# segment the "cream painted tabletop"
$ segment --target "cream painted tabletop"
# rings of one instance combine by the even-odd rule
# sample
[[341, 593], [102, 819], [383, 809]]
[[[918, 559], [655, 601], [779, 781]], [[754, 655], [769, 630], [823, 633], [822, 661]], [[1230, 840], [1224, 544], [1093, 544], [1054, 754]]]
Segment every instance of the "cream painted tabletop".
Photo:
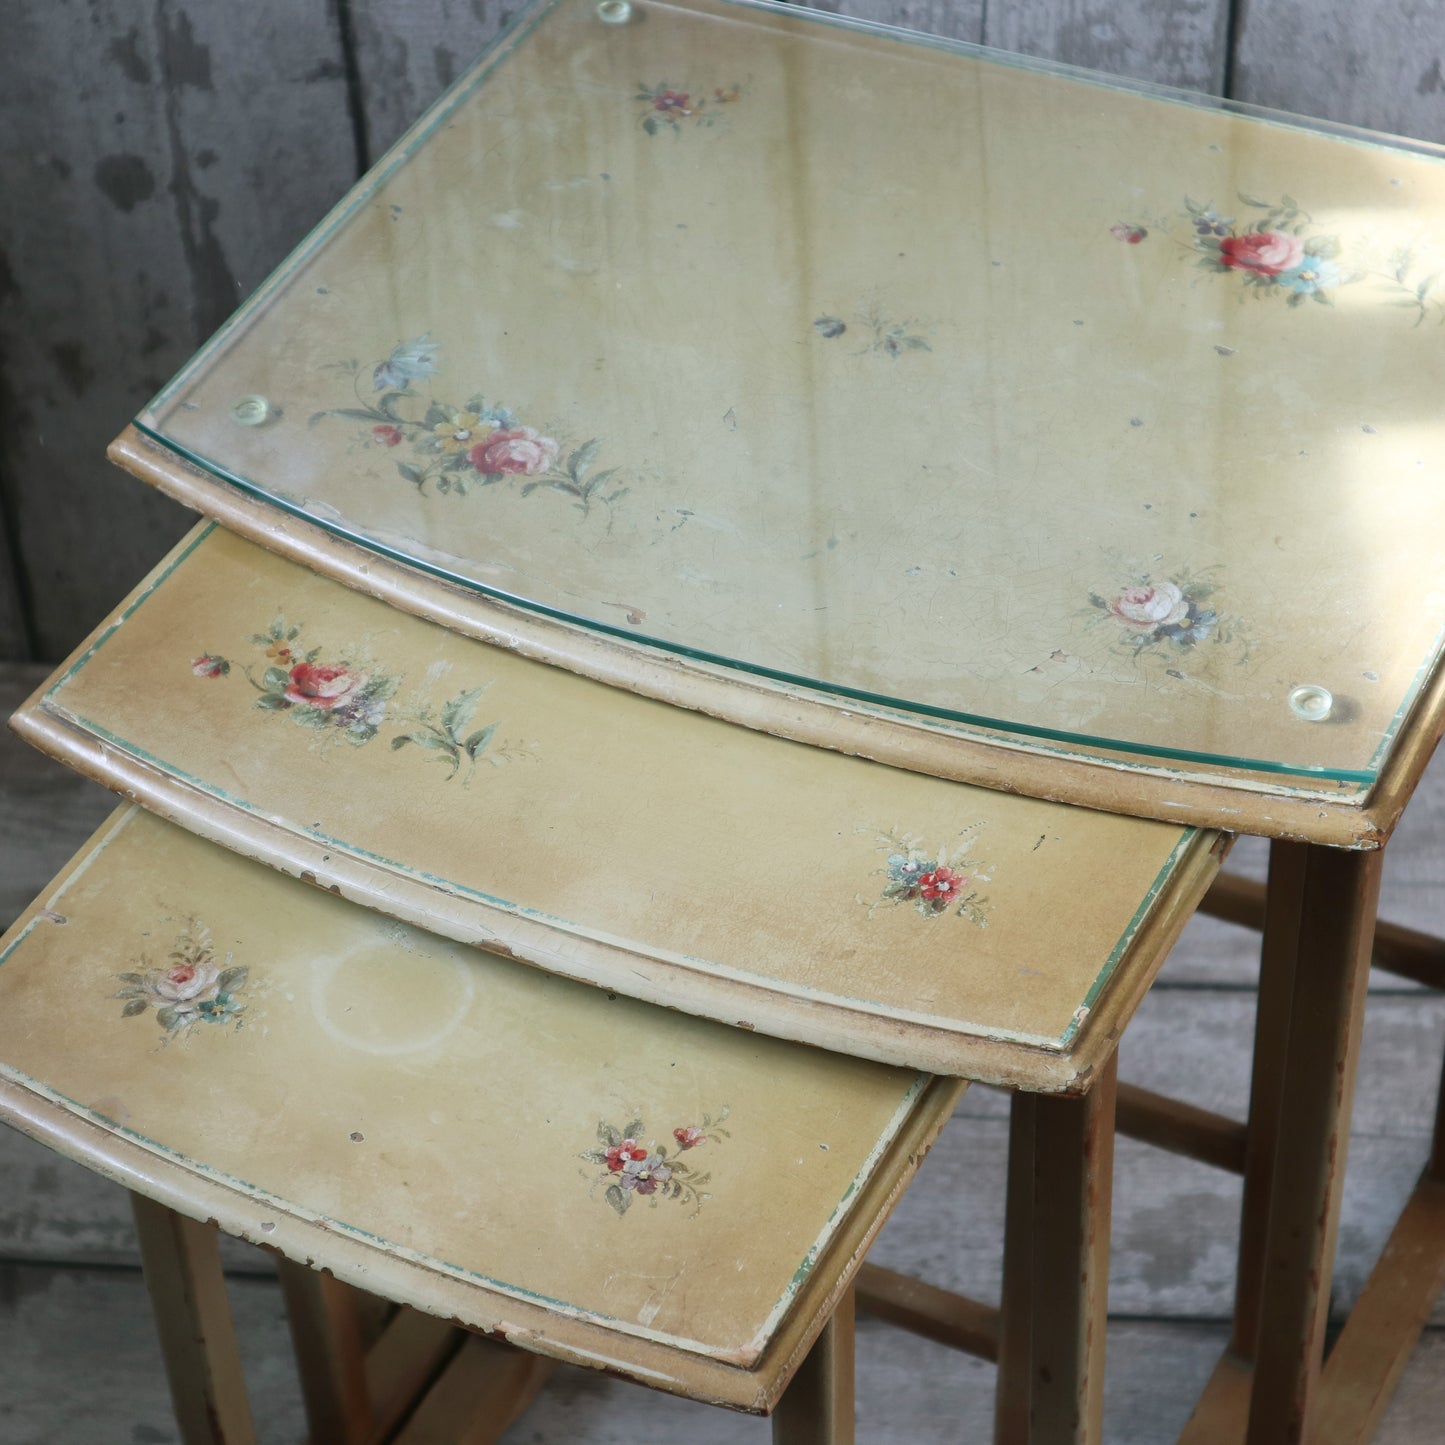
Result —
[[748, 1034], [583, 987], [405, 926], [288, 879], [133, 808], [119, 810], [0, 942], [0, 1118], [163, 1203], [399, 1300], [571, 1360], [748, 1409], [771, 1405], [956, 1101], [963, 1085]]
[[987, 784], [999, 769], [1036, 794], [1334, 842], [1377, 842], [1392, 820], [1392, 758], [1423, 707], [1445, 624], [1445, 447], [1438, 402], [1445, 296], [1445, 168], [1438, 150], [745, 0], [598, 6], [590, 0], [540, 0], [475, 64], [142, 415], [115, 453], [128, 466], [277, 548], [482, 636], [505, 633], [556, 662], [775, 730]]
[[1224, 840], [1218, 833], [1076, 809], [949, 782], [777, 738], [617, 690], [428, 623], [203, 523], [13, 719], [21, 734], [111, 787], [206, 836], [427, 929], [620, 992], [736, 1024], [903, 1065], [1040, 1090], [1086, 1089], [1220, 864]]

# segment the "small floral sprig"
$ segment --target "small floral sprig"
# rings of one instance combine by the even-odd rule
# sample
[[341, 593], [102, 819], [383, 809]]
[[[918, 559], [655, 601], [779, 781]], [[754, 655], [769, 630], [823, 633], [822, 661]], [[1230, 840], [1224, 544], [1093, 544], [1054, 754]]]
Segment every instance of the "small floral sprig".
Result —
[[[393, 752], [411, 744], [449, 765], [448, 781], [466, 768], [463, 785], [470, 781], [480, 759], [499, 767], [529, 752], [524, 748], [496, 743], [497, 721], [472, 728], [477, 703], [491, 684], [465, 690], [438, 707], [424, 699], [407, 709], [394, 705], [401, 678], [361, 658], [358, 649], [346, 650], [339, 661], [324, 661], [320, 647], [303, 650], [301, 625], [292, 625], [279, 613], [265, 632], [251, 635], [250, 642], [264, 651], [264, 661], [256, 667], [241, 663], [240, 670], [257, 693], [255, 708], [289, 716], [294, 722], [359, 746], [369, 743], [387, 723], [406, 730], [391, 738]], [[217, 654], [206, 653], [192, 661], [191, 670], [198, 678], [213, 679], [229, 676], [232, 663]]]
[[461, 692], [435, 712], [429, 705], [422, 705], [415, 714], [413, 730], [392, 738], [391, 746], [394, 752], [410, 744], [434, 752], [439, 761], [450, 764], [448, 779], [456, 777], [464, 761], [468, 764], [467, 779], [474, 773], [477, 760], [486, 750], [494, 737], [498, 724], [493, 722], [473, 731], [468, 730], [477, 703], [489, 685]]
[[639, 81], [634, 99], [647, 107], [640, 122], [645, 132], [651, 136], [670, 130], [675, 137], [688, 127], [712, 127], [724, 118], [722, 108], [740, 100], [744, 88], [739, 84], [714, 88], [711, 98], [696, 94], [692, 90], [667, 85], [649, 86]]
[[1254, 645], [1241, 631], [1238, 620], [1220, 613], [1211, 602], [1218, 590], [1216, 566], [1194, 574], [1183, 570], [1168, 578], [1157, 578], [1147, 573], [1138, 574], [1114, 596], [1090, 592], [1091, 621], [1117, 624], [1116, 643], [1136, 656], [1152, 649], [1177, 653], [1189, 652], [1208, 641], [1236, 650], [1238, 663], [1246, 660]]
[[1235, 273], [1257, 297], [1283, 296], [1291, 307], [1311, 300], [1323, 305], [1332, 305], [1331, 291], [1359, 278], [1343, 272], [1337, 262], [1342, 250], [1337, 237], [1311, 233], [1311, 217], [1287, 194], [1275, 203], [1241, 192], [1238, 201], [1251, 210], [1264, 212], [1245, 228], [1238, 229], [1234, 217], [1221, 217], [1212, 208], [1185, 197], [1185, 211], [1192, 224], [1200, 265], [1210, 271]]
[[253, 634], [249, 640], [264, 651], [266, 662], [258, 678], [250, 665], [242, 665], [243, 674], [260, 695], [253, 704], [261, 710], [286, 713], [294, 723], [322, 731], [335, 730], [351, 744], [362, 745], [375, 738], [386, 716], [387, 707], [398, 688], [400, 679], [348, 655], [335, 662], [322, 661], [322, 648], [301, 649], [301, 627], [288, 625], [283, 615], [276, 616], [265, 634]]
[[[1274, 297], [1295, 308], [1309, 301], [1326, 306], [1333, 305], [1333, 292], [1364, 279], [1369, 270], [1343, 264], [1343, 247], [1339, 238], [1316, 230], [1312, 217], [1292, 196], [1283, 195], [1275, 202], [1247, 192], [1238, 192], [1236, 201], [1250, 214], [1243, 218], [1219, 213], [1212, 202], [1202, 203], [1187, 195], [1177, 218], [1153, 218], [1148, 226], [1136, 220], [1119, 220], [1107, 227], [1116, 240], [1138, 246], [1151, 235], [1150, 225], [1180, 246], [1205, 271], [1237, 277], [1244, 294], [1259, 300]], [[1398, 255], [1390, 273], [1380, 272], [1385, 286], [1396, 291], [1396, 304], [1414, 308], [1420, 321], [1437, 278], [1432, 276], [1417, 284], [1409, 275], [1414, 258]]]
[[177, 938], [164, 967], [116, 974], [123, 987], [112, 996], [125, 1001], [121, 1018], [136, 1017], [154, 1008], [156, 1021], [164, 1033], [163, 1043], [187, 1034], [198, 1023], [241, 1029], [246, 1008], [236, 998], [246, 986], [249, 969], [232, 964], [230, 953], [223, 964], [217, 962], [209, 929], [194, 918]]
[[977, 830], [969, 829], [960, 835], [960, 843], [928, 850], [918, 836], [895, 830], [877, 835], [878, 847], [887, 852], [886, 866], [875, 871], [885, 877], [880, 899], [869, 905], [870, 917], [880, 906], [910, 905], [921, 917], [933, 919], [948, 914], [964, 918], [983, 928], [988, 925], [988, 900], [979, 887], [992, 881], [991, 869], [971, 856], [970, 849]]
[[[906, 351], [913, 350], [931, 351], [931, 346], [923, 336], [911, 329], [919, 324], [910, 318], [899, 321], [888, 320], [877, 307], [870, 305], [855, 317], [855, 324], [866, 333], [865, 344], [853, 354], [858, 355], [877, 353], [896, 359]], [[839, 338], [848, 331], [848, 323], [838, 316], [824, 315], [815, 319], [813, 326], [818, 335], [827, 340]]]
[[1417, 267], [1417, 255], [1411, 247], [1401, 247], [1392, 252], [1387, 261], [1387, 269], [1376, 284], [1378, 289], [1389, 294], [1389, 304], [1416, 312], [1415, 326], [1422, 325], [1432, 306], [1438, 311], [1437, 322], [1445, 324], [1445, 303], [1435, 294], [1442, 274], [1438, 270], [1417, 280], [1414, 274]]
[[386, 450], [407, 447], [407, 459], [395, 462], [398, 475], [419, 490], [466, 497], [473, 489], [518, 481], [523, 497], [543, 488], [568, 495], [584, 513], [596, 502], [613, 503], [630, 489], [615, 483], [619, 468], [591, 471], [602, 444], [597, 437], [569, 449], [558, 439], [522, 422], [513, 410], [476, 393], [461, 407], [420, 394], [412, 385], [440, 374], [440, 347], [427, 335], [400, 344], [370, 372], [377, 394], [369, 396], [362, 390], [365, 368], [356, 359], [331, 363], [327, 368], [349, 378], [357, 404], [313, 413], [310, 426], [330, 416], [366, 424], [365, 446]]
[[725, 1107], [715, 1119], [703, 1113], [699, 1123], [674, 1127], [672, 1134], [678, 1152], [670, 1156], [667, 1147], [652, 1140], [642, 1143], [647, 1132], [640, 1114], [620, 1128], [604, 1121], [597, 1124], [598, 1147], [584, 1152], [578, 1157], [601, 1168], [592, 1189], [602, 1188], [605, 1201], [620, 1215], [624, 1215], [638, 1196], [649, 1198], [654, 1206], [663, 1199], [692, 1204], [694, 1214], [710, 1196], [702, 1190], [711, 1180], [711, 1171], [700, 1172], [679, 1156], [710, 1142], [716, 1145], [732, 1136], [723, 1126], [730, 1113]]

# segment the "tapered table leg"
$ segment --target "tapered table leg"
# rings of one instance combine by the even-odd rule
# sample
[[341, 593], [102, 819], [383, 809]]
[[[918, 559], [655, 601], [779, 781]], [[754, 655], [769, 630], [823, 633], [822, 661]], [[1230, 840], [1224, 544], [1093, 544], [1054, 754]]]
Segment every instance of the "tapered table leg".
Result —
[[775, 1445], [854, 1445], [854, 1295], [849, 1288], [793, 1378], [772, 1416], [772, 1438]]
[[1275, 853], [1290, 850], [1291, 902], [1272, 917], [1277, 936], [1266, 941], [1265, 967], [1278, 966], [1277, 957], [1293, 955], [1288, 1034], [1279, 1091], [1279, 1108], [1264, 1244], [1258, 1267], [1257, 1330], [1253, 1338], [1255, 1366], [1247, 1435], [1248, 1445], [1294, 1445], [1308, 1439], [1322, 1364], [1324, 1337], [1382, 859], [1381, 851], [1358, 853], [1293, 843], [1275, 843]]
[[361, 1314], [355, 1290], [331, 1276], [285, 1258], [278, 1260], [278, 1272], [286, 1304], [311, 1439], [342, 1445], [360, 1445], [371, 1436], [373, 1411], [368, 1386]]
[[1016, 1092], [1011, 1096], [1007, 1175], [1007, 1189], [998, 1371], [995, 1399], [995, 1445], [1027, 1445], [1030, 1438], [1030, 1390], [1032, 1375], [1032, 1336], [1035, 1186], [1035, 1147], [1038, 1095]]
[[1004, 1294], [995, 1439], [1005, 1445], [1099, 1445], [1103, 1437], [1103, 1395], [1116, 1084], [1116, 1057], [1101, 1069], [1089, 1092], [1081, 1097], [1015, 1094], [1012, 1105]]
[[255, 1445], [255, 1435], [219, 1255], [216, 1229], [196, 1222], [142, 1196], [131, 1195], [145, 1277], [154, 1313], [178, 1426], [184, 1445]]
[[1229, 1351], [1245, 1361], [1252, 1360], [1257, 1342], [1271, 1192], [1282, 1096], [1308, 848], [1300, 844], [1275, 844], [1271, 850], [1264, 918], [1248, 1120], [1234, 1315]]

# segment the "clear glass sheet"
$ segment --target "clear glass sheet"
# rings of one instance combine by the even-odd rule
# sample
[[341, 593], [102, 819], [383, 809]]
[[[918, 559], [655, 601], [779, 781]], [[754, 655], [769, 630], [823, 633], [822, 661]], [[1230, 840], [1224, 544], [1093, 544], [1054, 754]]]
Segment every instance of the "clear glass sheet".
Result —
[[1445, 433], [1439, 401], [1445, 351], [1445, 166], [1432, 151], [988, 54], [730, 0], [635, 4], [626, 23], [606, 23], [594, 3], [559, 0], [533, 9], [438, 105], [139, 419], [145, 429], [217, 474], [425, 569], [595, 629], [886, 706], [1081, 745], [1367, 785], [1440, 646], [1445, 606]]

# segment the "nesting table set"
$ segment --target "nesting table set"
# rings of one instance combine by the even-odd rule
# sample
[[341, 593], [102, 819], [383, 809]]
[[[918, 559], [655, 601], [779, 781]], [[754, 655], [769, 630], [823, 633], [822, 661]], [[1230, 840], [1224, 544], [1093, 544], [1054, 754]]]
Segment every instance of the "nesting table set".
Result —
[[[11, 931], [0, 952], [0, 1117], [129, 1186], [186, 1441], [251, 1438], [209, 1221], [279, 1253], [314, 1441], [494, 1440], [540, 1383], [539, 1357], [579, 1362], [716, 1405], [773, 1412], [780, 1442], [850, 1441], [853, 1304], [998, 1361], [997, 1441], [1099, 1442], [1114, 1125], [1245, 1175], [1235, 1334], [1182, 1439], [1256, 1444], [1367, 1440], [1445, 1277], [1445, 1135], [1326, 1368], [1323, 1335], [1369, 962], [1445, 985], [1445, 947], [1374, 921], [1382, 850], [1445, 725], [1445, 442], [1438, 413], [1445, 263], [1445, 160], [1436, 150], [749, 0], [541, 0], [531, 5], [113, 445], [116, 462], [207, 516], [13, 719], [20, 734], [130, 800]], [[1115, 1082], [1116, 1044], [1180, 930], [1200, 905], [1265, 932], [1248, 1126]], [[997, 1310], [863, 1264], [865, 1251], [970, 1080], [1012, 1093], [1004, 1299]], [[1235, 832], [1274, 839], [1267, 891], [1217, 873]]]

